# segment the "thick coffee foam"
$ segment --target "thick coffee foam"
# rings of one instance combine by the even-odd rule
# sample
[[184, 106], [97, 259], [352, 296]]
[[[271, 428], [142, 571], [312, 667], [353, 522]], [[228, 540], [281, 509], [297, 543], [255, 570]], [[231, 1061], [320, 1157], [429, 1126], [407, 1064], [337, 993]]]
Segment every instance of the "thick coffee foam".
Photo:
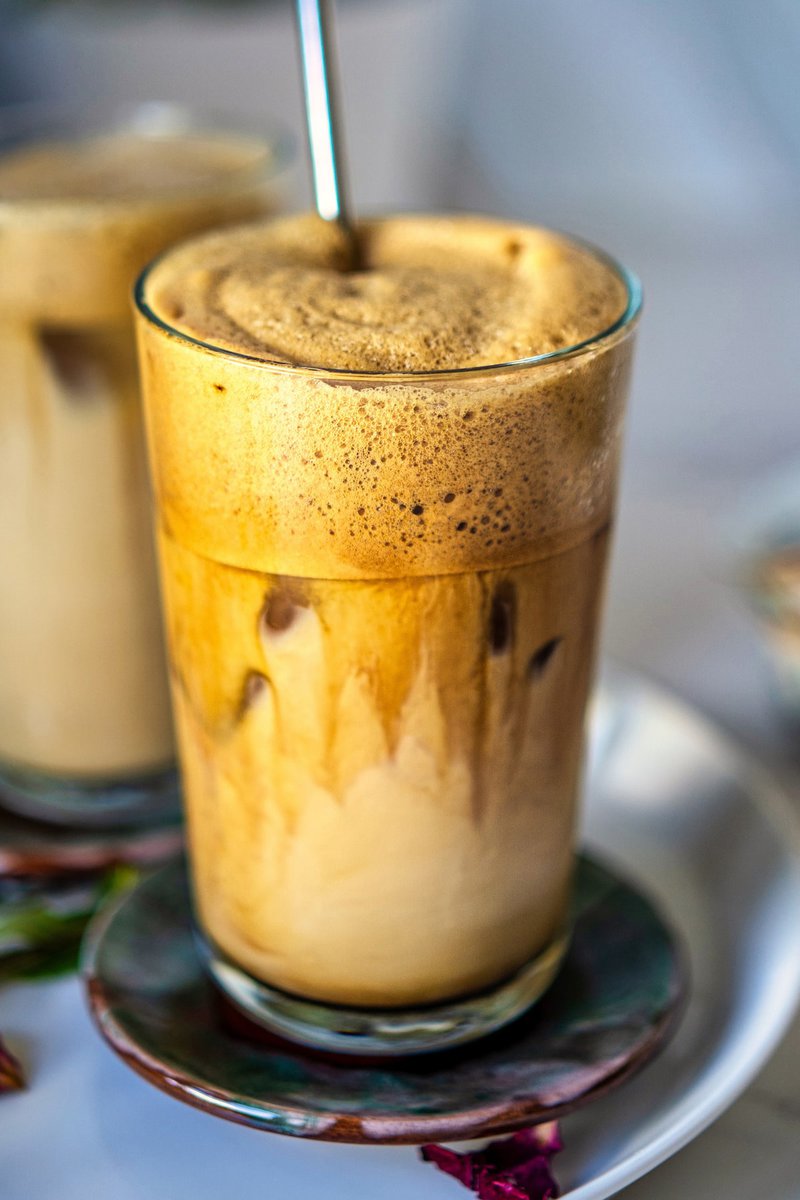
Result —
[[131, 285], [141, 268], [165, 247], [206, 229], [253, 218], [275, 208], [277, 193], [269, 181], [270, 149], [253, 138], [198, 133], [167, 137], [120, 133], [112, 136], [39, 143], [0, 155], [0, 237], [2, 264], [0, 275], [0, 313], [73, 327], [129, 318]]
[[265, 160], [265, 144], [253, 139], [197, 133], [178, 136], [148, 136], [120, 133], [70, 141], [38, 143], [6, 154], [0, 160], [0, 202], [138, 199], [171, 192], [190, 192], [223, 184], [249, 169], [256, 171]]
[[361, 235], [365, 269], [349, 273], [342, 269], [347, 257], [341, 231], [310, 216], [208, 237], [178, 251], [153, 272], [147, 300], [163, 320], [203, 341], [273, 361], [355, 371], [413, 372], [491, 365], [545, 353], [584, 341], [609, 327], [624, 311], [627, 291], [619, 277], [590, 251], [551, 232], [479, 218], [408, 217], [364, 224]]
[[303, 373], [281, 364], [290, 354], [326, 367], [338, 362], [353, 370], [404, 363], [428, 370], [490, 363], [578, 342], [605, 330], [623, 311], [627, 291], [617, 272], [588, 250], [552, 233], [479, 218], [400, 217], [365, 225], [364, 244], [374, 271], [348, 274], [340, 270], [343, 248], [336, 232], [313, 217], [296, 217], [204, 237], [172, 251], [149, 273], [144, 300], [163, 322], [214, 345], [279, 363], [241, 361], [182, 341], [152, 324], [142, 325], [142, 367], [150, 393], [170, 400], [150, 405], [155, 475], [165, 526], [180, 542], [209, 558], [247, 569], [320, 578], [372, 578], [456, 572], [529, 562], [600, 529], [611, 518], [620, 415], [630, 344], [613, 336], [568, 362], [473, 377], [383, 379]]

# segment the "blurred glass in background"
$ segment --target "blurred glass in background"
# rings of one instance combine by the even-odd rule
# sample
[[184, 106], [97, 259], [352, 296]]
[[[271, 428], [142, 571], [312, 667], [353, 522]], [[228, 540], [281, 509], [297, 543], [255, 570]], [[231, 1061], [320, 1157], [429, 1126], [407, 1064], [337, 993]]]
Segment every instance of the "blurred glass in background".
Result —
[[[251, 121], [272, 115], [304, 138], [298, 55], [293, 22], [294, 0], [94, 0], [0, 0], [4, 43], [0, 55], [0, 75], [18, 96], [126, 101], [166, 99], [240, 114]], [[466, 52], [473, 28], [472, 0], [339, 0], [337, 10], [348, 151], [361, 207], [430, 205], [440, 203], [448, 175], [440, 163], [451, 138], [453, 100], [460, 96]]]

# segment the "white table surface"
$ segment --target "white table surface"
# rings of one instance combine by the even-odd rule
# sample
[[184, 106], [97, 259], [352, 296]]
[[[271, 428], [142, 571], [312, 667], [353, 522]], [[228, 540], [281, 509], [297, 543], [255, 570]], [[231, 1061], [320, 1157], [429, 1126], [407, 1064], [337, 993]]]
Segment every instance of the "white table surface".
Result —
[[[761, 392], [768, 415], [753, 425], [750, 461], [746, 455], [747, 389], [757, 376], [742, 380], [742, 362], [725, 363], [724, 346], [743, 336], [752, 315], [745, 309], [736, 318], [734, 293], [718, 292], [712, 302], [689, 267], [638, 261], [642, 274], [651, 280], [650, 332], [644, 326], [627, 474], [623, 494], [608, 609], [606, 649], [614, 657], [673, 687], [767, 759], [800, 801], [799, 774], [769, 705], [767, 674], [756, 645], [750, 619], [730, 580], [730, 561], [722, 531], [741, 496], [744, 478], [757, 472], [758, 461], [800, 451], [800, 418], [786, 398], [794, 383], [788, 357], [773, 356]], [[340, 1147], [269, 1136], [223, 1122], [175, 1102], [132, 1074], [101, 1042], [91, 1026], [75, 980], [43, 985], [16, 985], [0, 990], [0, 1027], [25, 1061], [30, 1077], [30, 1091], [0, 1099], [0, 1200], [153, 1200], [225, 1200], [246, 1195], [285, 1200], [353, 1200], [351, 1168], [357, 1157], [360, 1196], [444, 1199], [462, 1194], [453, 1182], [417, 1162], [414, 1149]], [[772, 1200], [800, 1198], [800, 1022], [751, 1088], [715, 1125], [673, 1159], [623, 1193], [627, 1200], [749, 1200], [766, 1194]], [[724, 415], [727, 396], [733, 421], [742, 424], [736, 451], [713, 442], [715, 403]], [[793, 292], [783, 250], [776, 246], [764, 274], [764, 290], [772, 276], [782, 282], [781, 320]], [[687, 374], [674, 387], [674, 338], [685, 344], [694, 320], [700, 323]], [[716, 332], [706, 317], [722, 304], [729, 308]], [[693, 418], [694, 389], [703, 387], [706, 399]], [[657, 442], [678, 431], [661, 456]], [[784, 395], [780, 412], [768, 408]]]

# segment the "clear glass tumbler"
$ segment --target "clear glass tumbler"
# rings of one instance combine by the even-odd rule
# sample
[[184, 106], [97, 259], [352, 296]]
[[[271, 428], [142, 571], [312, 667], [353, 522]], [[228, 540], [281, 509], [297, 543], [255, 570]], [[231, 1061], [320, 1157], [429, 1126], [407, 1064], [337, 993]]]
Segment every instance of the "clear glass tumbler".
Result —
[[177, 804], [173, 736], [164, 658], [130, 297], [134, 277], [158, 251], [195, 231], [272, 211], [278, 204], [288, 153], [281, 137], [266, 139], [167, 104], [147, 104], [111, 116], [23, 107], [0, 114], [0, 425], [0, 557], [4, 564], [0, 593], [0, 803], [25, 815], [59, 822], [105, 824], [149, 819]]
[[624, 285], [628, 303], [615, 324], [584, 343], [526, 360], [484, 367], [403, 375], [276, 365], [196, 340], [163, 322], [148, 301], [148, 271], [137, 285], [140, 356], [157, 512], [162, 581], [199, 934], [210, 972], [234, 1003], [270, 1030], [318, 1048], [367, 1054], [399, 1054], [443, 1048], [487, 1033], [522, 1013], [553, 980], [566, 946], [584, 729], [615, 499], [622, 420], [640, 292], [635, 278], [609, 263]]

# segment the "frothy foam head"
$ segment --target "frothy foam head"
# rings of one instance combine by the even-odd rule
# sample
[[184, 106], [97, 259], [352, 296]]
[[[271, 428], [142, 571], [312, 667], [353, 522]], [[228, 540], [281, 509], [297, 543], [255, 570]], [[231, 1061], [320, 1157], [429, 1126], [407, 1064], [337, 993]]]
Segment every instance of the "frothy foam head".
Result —
[[[621, 274], [595, 253], [556, 234], [481, 218], [400, 217], [369, 223], [362, 229], [368, 270], [347, 274], [340, 235], [314, 217], [295, 217], [203, 237], [169, 252], [143, 282], [143, 303], [162, 323], [141, 321], [142, 363], [149, 413], [155, 482], [163, 523], [174, 538], [208, 558], [259, 571], [319, 578], [386, 578], [485, 569], [531, 561], [602, 528], [610, 519], [631, 342], [622, 328], [573, 357], [494, 371], [447, 375], [454, 368], [489, 366], [568, 347], [603, 333], [625, 313], [629, 292]], [[296, 368], [296, 364], [333, 368], [337, 375]], [[175, 329], [202, 342], [174, 336]]]
[[62, 142], [42, 142], [11, 151], [0, 159], [0, 202], [93, 200], [98, 201], [145, 200], [171, 193], [189, 193], [222, 185], [244, 173], [263, 168], [267, 155], [266, 145], [255, 139], [202, 133], [167, 136], [148, 136], [125, 132]]
[[343, 270], [347, 255], [341, 231], [313, 217], [291, 218], [265, 226], [210, 235], [180, 249], [153, 271], [148, 288], [148, 303], [166, 323], [212, 344], [273, 361], [355, 371], [419, 372], [498, 364], [576, 345], [610, 327], [626, 309], [627, 291], [621, 278], [591, 251], [549, 231], [480, 218], [425, 216], [366, 223], [360, 231], [365, 268], [354, 273]]
[[122, 132], [65, 141], [43, 141], [13, 149], [0, 156], [0, 310], [43, 322], [72, 326], [128, 317], [130, 287], [141, 268], [167, 245], [208, 228], [253, 218], [274, 208], [276, 195], [268, 181], [277, 162], [269, 145], [254, 138], [218, 133], [151, 135]]

